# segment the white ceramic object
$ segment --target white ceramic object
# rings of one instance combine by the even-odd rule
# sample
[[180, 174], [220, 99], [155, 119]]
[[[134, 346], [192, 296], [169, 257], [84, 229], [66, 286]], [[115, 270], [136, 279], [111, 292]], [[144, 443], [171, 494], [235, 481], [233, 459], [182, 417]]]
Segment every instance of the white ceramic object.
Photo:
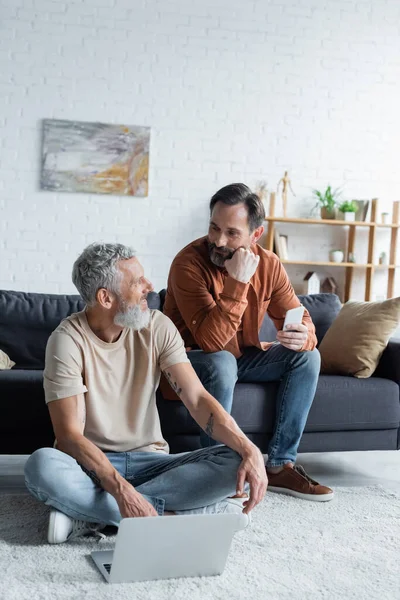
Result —
[[382, 223], [385, 224], [389, 224], [389, 213], [382, 213], [381, 215]]
[[340, 263], [343, 262], [344, 256], [344, 252], [340, 250], [335, 250], [330, 252], [331, 261], [336, 263]]
[[354, 221], [355, 221], [355, 212], [345, 212], [344, 215], [344, 220], [349, 222]]

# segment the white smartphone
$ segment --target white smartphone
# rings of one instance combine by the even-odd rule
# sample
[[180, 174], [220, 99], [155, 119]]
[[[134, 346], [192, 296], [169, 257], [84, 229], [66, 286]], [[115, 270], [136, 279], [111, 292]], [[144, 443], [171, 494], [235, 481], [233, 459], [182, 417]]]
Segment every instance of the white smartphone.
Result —
[[286, 314], [283, 326], [283, 330], [285, 330], [288, 324], [289, 325], [297, 325], [302, 323], [305, 308], [303, 307], [305, 306], [299, 305], [301, 306], [291, 309], [289, 309]]

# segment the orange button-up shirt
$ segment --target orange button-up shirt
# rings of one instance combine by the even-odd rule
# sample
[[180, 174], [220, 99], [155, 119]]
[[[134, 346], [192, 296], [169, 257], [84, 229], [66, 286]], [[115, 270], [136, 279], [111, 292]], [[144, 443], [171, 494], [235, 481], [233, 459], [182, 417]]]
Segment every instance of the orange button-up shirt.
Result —
[[[210, 261], [207, 238], [203, 237], [191, 243], [178, 253], [173, 262], [170, 270], [164, 312], [176, 325], [184, 341], [186, 348], [199, 348], [206, 352], [229, 351], [238, 359], [245, 348], [254, 346], [266, 351], [273, 344], [259, 341], [259, 332], [266, 313], [270, 316], [278, 330], [282, 329], [286, 311], [299, 306], [300, 302], [295, 293], [284, 268], [278, 257], [273, 253], [256, 244], [250, 248], [260, 259], [257, 269], [249, 283], [242, 283], [229, 276], [225, 269], [216, 266]], [[308, 329], [308, 338], [302, 350], [313, 350], [317, 344], [314, 325], [308, 312], [305, 310], [303, 320]]]

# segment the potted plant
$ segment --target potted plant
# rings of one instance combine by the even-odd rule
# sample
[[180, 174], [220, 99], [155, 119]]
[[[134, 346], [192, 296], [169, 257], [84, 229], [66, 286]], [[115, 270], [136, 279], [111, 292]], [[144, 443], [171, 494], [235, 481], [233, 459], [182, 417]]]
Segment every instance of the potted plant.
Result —
[[339, 210], [342, 214], [343, 212], [344, 220], [347, 221], [355, 221], [355, 214], [357, 210], [357, 206], [354, 201], [345, 201], [339, 206]]
[[332, 190], [331, 186], [329, 185], [324, 192], [314, 189], [313, 194], [317, 199], [317, 203], [315, 208], [320, 208], [321, 212], [321, 219], [335, 219], [336, 214], [336, 210], [338, 202], [338, 198], [340, 195], [339, 189]]

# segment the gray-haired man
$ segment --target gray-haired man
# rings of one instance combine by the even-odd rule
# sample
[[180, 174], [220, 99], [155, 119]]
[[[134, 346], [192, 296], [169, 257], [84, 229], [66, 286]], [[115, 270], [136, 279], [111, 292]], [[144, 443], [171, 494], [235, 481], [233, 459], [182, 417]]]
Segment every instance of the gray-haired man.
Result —
[[[77, 259], [73, 268], [73, 281], [86, 304], [86, 309], [63, 320], [48, 340], [44, 378], [45, 394], [57, 442], [56, 447], [37, 450], [27, 461], [25, 472], [26, 485], [33, 495], [53, 508], [50, 514], [48, 537], [49, 543], [59, 543], [108, 525], [118, 525], [120, 518], [201, 512], [243, 512], [245, 526], [250, 511], [264, 496], [267, 484], [263, 457], [218, 402], [204, 389], [187, 358], [181, 337], [172, 322], [160, 312], [148, 308], [146, 298], [152, 287], [133, 251], [119, 244], [91, 244]], [[193, 417], [210, 436], [226, 445], [175, 455], [168, 455], [168, 446], [162, 436], [155, 397], [162, 370]], [[244, 492], [246, 482], [250, 487], [250, 499]]]

